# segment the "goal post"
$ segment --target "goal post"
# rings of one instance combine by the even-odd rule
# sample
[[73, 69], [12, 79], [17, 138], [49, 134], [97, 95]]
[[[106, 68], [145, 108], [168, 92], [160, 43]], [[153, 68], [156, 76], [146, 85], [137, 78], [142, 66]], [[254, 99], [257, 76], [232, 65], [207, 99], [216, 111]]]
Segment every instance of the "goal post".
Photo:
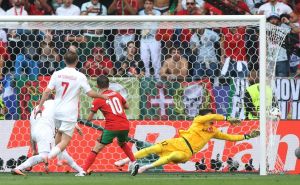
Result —
[[[272, 84], [267, 81], [267, 69], [268, 58], [267, 51], [267, 41], [268, 39], [266, 17], [263, 15], [223, 15], [219, 16], [90, 16], [67, 16], [63, 17], [53, 16], [24, 16], [20, 17], [14, 16], [0, 16], [0, 27], [5, 28], [9, 30], [16, 29], [43, 30], [93, 30], [100, 29], [104, 30], [125, 29], [134, 29], [138, 30], [149, 29], [185, 29], [212, 28], [243, 27], [252, 26], [258, 28], [259, 55], [258, 59], [259, 65], [259, 75], [260, 91], [260, 110], [259, 127], [261, 134], [259, 141], [259, 171], [260, 175], [267, 175], [268, 173], [268, 139], [271, 137], [267, 137], [268, 111], [266, 100], [266, 88]], [[285, 36], [284, 33], [280, 38], [278, 45], [279, 47]], [[181, 99], [180, 95], [176, 94], [174, 95], [174, 102], [177, 98]], [[274, 78], [275, 67], [272, 72]], [[225, 108], [232, 109], [231, 105]], [[132, 80], [132, 84], [136, 83], [136, 81]], [[227, 116], [228, 112], [222, 112]], [[141, 121], [145, 121], [144, 117], [142, 117]], [[191, 117], [187, 117], [185, 119], [191, 119]], [[109, 43], [111, 48], [113, 44]], [[139, 88], [143, 85], [140, 85], [136, 88]], [[142, 94], [144, 89], [140, 90]], [[158, 90], [161, 94], [163, 91]], [[150, 123], [156, 124], [155, 121]], [[32, 42], [35, 40], [30, 40], [28, 41]], [[180, 93], [179, 89], [176, 93]], [[153, 101], [148, 99], [145, 101]], [[91, 104], [83, 104], [87, 106]], [[241, 105], [242, 100], [239, 100]], [[277, 61], [272, 60], [273, 63]], [[274, 42], [277, 42], [275, 38]], [[241, 109], [243, 110], [243, 104]], [[170, 120], [169, 116], [167, 119]]]

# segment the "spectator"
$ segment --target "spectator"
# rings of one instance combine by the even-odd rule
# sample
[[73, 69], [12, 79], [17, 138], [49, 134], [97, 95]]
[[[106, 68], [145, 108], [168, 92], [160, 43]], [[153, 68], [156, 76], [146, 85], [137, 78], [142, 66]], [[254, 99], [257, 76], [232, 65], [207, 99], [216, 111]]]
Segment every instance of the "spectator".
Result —
[[24, 4], [26, 10], [29, 14], [30, 15], [40, 15], [53, 14], [53, 10], [52, 10], [51, 6], [48, 5], [47, 0], [34, 0], [32, 4], [29, 0], [23, 0], [25, 1]]
[[[182, 47], [184, 50], [184, 55], [188, 55], [189, 53], [189, 51], [187, 50], [190, 40], [192, 33], [190, 29], [176, 29], [174, 33], [173, 40], [174, 38], [174, 45], [177, 47]], [[177, 15], [200, 15], [204, 14], [204, 9], [202, 8], [197, 8], [196, 5], [196, 1], [194, 0], [186, 0], [186, 5], [187, 9], [185, 10], [183, 10], [177, 11]]]
[[172, 0], [155, 0], [154, 3], [154, 7], [155, 9], [160, 11], [162, 15], [168, 15], [170, 10], [170, 4]]
[[273, 14], [276, 14], [280, 16], [283, 14], [287, 14], [290, 15], [292, 23], [293, 22], [295, 22], [297, 18], [293, 11], [287, 4], [280, 2], [277, 1], [279, 0], [268, 0], [270, 1], [260, 6], [258, 10], [258, 14], [265, 15], [267, 16], [265, 17], [269, 17]]
[[202, 8], [198, 8], [196, 5], [196, 1], [194, 0], [186, 0], [186, 9], [182, 9], [182, 7], [180, 6], [177, 7], [180, 9], [177, 9], [177, 15], [200, 15], [204, 14], [204, 9]]
[[136, 15], [138, 10], [138, 1], [136, 0], [113, 0], [113, 1], [109, 7], [108, 12], [108, 14], [123, 15]]
[[104, 51], [103, 48], [97, 47], [92, 50], [93, 56], [87, 58], [89, 59], [84, 63], [82, 71], [85, 74], [91, 77], [97, 77], [100, 75], [113, 75], [113, 62], [106, 56]]
[[0, 120], [5, 120], [5, 116], [7, 113], [7, 109], [3, 101], [2, 97], [3, 87], [1, 82], [0, 87]]
[[[176, 11], [187, 10], [187, 8], [186, 1], [188, 0], [178, 0], [177, 9], [178, 10]], [[197, 8], [204, 8], [205, 1], [203, 0], [195, 0], [195, 4]]]
[[81, 15], [97, 16], [98, 15], [107, 15], [107, 9], [104, 5], [99, 2], [99, 0], [92, 0], [89, 2], [85, 2], [87, 3], [82, 4], [81, 9]]
[[17, 99], [16, 91], [15, 84], [14, 86], [12, 75], [8, 73], [3, 77], [5, 78], [1, 80], [0, 83], [2, 87], [0, 94], [3, 101], [7, 110], [5, 117], [6, 120], [17, 120], [19, 119], [19, 115], [17, 111], [18, 107], [19, 107], [18, 104], [19, 103]]
[[17, 54], [15, 62], [15, 78], [20, 79], [23, 74], [23, 73], [27, 75], [28, 75], [30, 80], [37, 80], [37, 79], [39, 72], [38, 64], [39, 60], [38, 52], [37, 51], [39, 47], [39, 44], [43, 37], [41, 32], [38, 31], [40, 30], [30, 30], [30, 32], [26, 33], [21, 36], [21, 40], [24, 45], [21, 49], [21, 53]]
[[6, 15], [11, 16], [15, 15], [16, 16], [24, 16], [28, 15], [28, 14], [24, 7], [24, 1], [22, 0], [13, 0], [13, 7], [10, 9], [6, 11]]
[[266, 0], [244, 0], [247, 5], [249, 9], [251, 14], [257, 14], [258, 10], [258, 8], [266, 2]]
[[173, 47], [170, 50], [171, 57], [164, 61], [163, 65], [160, 71], [161, 78], [164, 80], [175, 81], [185, 81], [188, 74], [188, 61], [183, 57], [182, 56], [182, 52], [178, 49]]
[[219, 41], [220, 39], [219, 35], [215, 32], [211, 30], [207, 29], [196, 29], [196, 31], [192, 36], [190, 42], [190, 46], [193, 54], [196, 54], [197, 58], [197, 60], [194, 64], [193, 66], [194, 70], [194, 74], [195, 76], [199, 76], [201, 77], [206, 75], [210, 77], [215, 77], [217, 76], [219, 63], [217, 57], [216, 51], [214, 47], [215, 43]]
[[47, 37], [52, 41], [55, 43], [55, 48], [57, 48], [59, 53], [59, 55], [64, 55], [69, 47], [72, 45], [76, 46], [78, 48], [77, 53], [80, 57], [79, 56], [79, 61], [76, 67], [79, 68], [81, 68], [83, 63], [87, 60], [81, 56], [82, 50], [83, 49], [79, 46], [82, 44], [86, 43], [87, 40], [86, 39], [83, 35], [83, 31], [81, 30], [48, 30], [46, 33]]
[[6, 47], [7, 43], [0, 41], [0, 81], [2, 80], [4, 76], [3, 75], [3, 68], [5, 65], [4, 66], [5, 61], [7, 61], [9, 59], [9, 55]]
[[[150, 77], [150, 57], [151, 59], [152, 66], [154, 69], [154, 75], [156, 79], [159, 79], [159, 73], [161, 66], [161, 42], [156, 40], [155, 38], [157, 30], [155, 29], [144, 29], [146, 30], [142, 30], [141, 37], [141, 57], [144, 63], [145, 69], [145, 75], [146, 77]], [[157, 10], [153, 9], [154, 4], [154, 0], [145, 0], [144, 3], [144, 9], [142, 9], [139, 13], [139, 15], [145, 16], [146, 15], [161, 15], [161, 13]]]
[[79, 7], [78, 7], [74, 5], [73, 4], [73, 0], [64, 0], [63, 2], [63, 6], [57, 8], [56, 11], [56, 15], [61, 16], [73, 16], [80, 15], [80, 11]]
[[63, 0], [53, 0], [51, 1], [51, 5], [53, 8], [54, 12], [56, 12], [57, 8], [58, 8], [62, 6], [63, 6]]
[[221, 73], [221, 75], [225, 76], [238, 77], [243, 78], [247, 77], [249, 72], [248, 70], [246, 54], [245, 35], [245, 28], [243, 27], [234, 27], [230, 28], [224, 28], [222, 29], [221, 50], [221, 64], [223, 65]]
[[38, 53], [40, 57], [38, 65], [40, 70], [40, 74], [43, 75], [52, 75], [53, 72], [61, 67], [61, 65], [60, 61], [61, 61], [58, 51], [55, 47], [55, 43], [53, 41], [47, 42], [43, 41], [42, 43], [41, 41], [40, 47], [38, 51]]
[[[109, 7], [108, 12], [109, 14], [120, 15], [136, 15], [136, 14], [138, 10], [138, 1], [136, 0], [113, 0], [113, 1]], [[118, 30], [117, 33], [114, 38], [114, 50], [116, 57], [116, 61], [119, 61], [121, 56], [123, 55], [124, 48], [126, 47], [127, 42], [132, 41], [134, 41], [135, 37], [135, 31], [134, 29], [131, 29], [127, 30]]]
[[1, 45], [7, 45], [8, 40], [7, 39], [7, 33], [2, 29], [0, 29], [0, 42], [4, 44]]
[[134, 42], [132, 41], [131, 41], [127, 43], [126, 53], [128, 54], [126, 56], [122, 56], [120, 60], [115, 63], [116, 72], [116, 76], [127, 77], [135, 77], [140, 78], [144, 76], [145, 75], [145, 71], [143, 62], [141, 60], [139, 55], [138, 54], [137, 49]]

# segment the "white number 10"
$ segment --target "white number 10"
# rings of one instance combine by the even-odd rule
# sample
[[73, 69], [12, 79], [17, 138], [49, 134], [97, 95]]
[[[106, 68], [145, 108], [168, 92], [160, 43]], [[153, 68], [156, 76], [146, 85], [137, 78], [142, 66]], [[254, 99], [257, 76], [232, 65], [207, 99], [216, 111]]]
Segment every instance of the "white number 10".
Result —
[[106, 104], [107, 102], [110, 106], [113, 113], [113, 114], [118, 115], [116, 114], [121, 114], [123, 111], [122, 106], [118, 98], [117, 97], [113, 97], [112, 100], [106, 100]]

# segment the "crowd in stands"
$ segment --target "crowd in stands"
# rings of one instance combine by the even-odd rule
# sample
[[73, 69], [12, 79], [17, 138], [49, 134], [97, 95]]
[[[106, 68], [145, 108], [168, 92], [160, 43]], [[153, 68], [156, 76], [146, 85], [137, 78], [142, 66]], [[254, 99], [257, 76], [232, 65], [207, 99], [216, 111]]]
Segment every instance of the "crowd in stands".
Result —
[[[249, 71], [258, 70], [259, 66], [258, 47], [258, 29], [254, 27], [229, 27], [224, 28], [174, 29], [151, 29], [139, 30], [135, 29], [119, 30], [61, 30], [28, 30], [0, 28], [0, 91], [2, 95], [0, 98], [0, 116], [10, 108], [1, 108], [8, 103], [1, 103], [5, 99], [4, 84], [10, 83], [25, 76], [32, 80], [37, 80], [40, 75], [51, 75], [54, 71], [64, 67], [62, 60], [64, 53], [71, 48], [79, 54], [79, 62], [78, 69], [89, 76], [93, 77], [103, 74], [110, 76], [133, 77], [152, 77], [158, 80], [183, 81], [205, 77], [240, 77], [244, 78], [249, 76]], [[300, 76], [300, 44], [299, 40], [300, 4], [295, 0], [163, 0], [28, 0], [10, 0], [4, 1], [0, 0], [0, 16], [12, 15], [17, 16], [37, 15], [70, 16], [102, 16], [125, 15], [155, 16], [166, 15], [240, 15], [265, 14], [269, 23], [288, 28], [292, 31], [285, 40], [280, 50], [276, 66], [276, 77], [293, 77]]]

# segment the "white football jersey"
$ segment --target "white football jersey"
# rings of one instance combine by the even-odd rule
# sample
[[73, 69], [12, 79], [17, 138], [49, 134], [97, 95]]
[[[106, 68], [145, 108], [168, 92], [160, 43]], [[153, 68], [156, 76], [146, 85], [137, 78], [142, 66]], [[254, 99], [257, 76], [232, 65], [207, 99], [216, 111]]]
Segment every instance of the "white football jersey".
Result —
[[42, 113], [37, 115], [36, 118], [37, 119], [34, 119], [34, 115], [37, 110], [37, 107], [35, 107], [31, 113], [30, 120], [31, 127], [31, 131], [32, 133], [36, 133], [39, 132], [39, 129], [45, 129], [45, 130], [50, 128], [51, 130], [50, 134], [54, 135], [55, 131], [54, 114], [55, 107], [55, 103], [54, 100], [48, 100], [44, 102], [42, 109]]
[[266, 3], [260, 6], [258, 10], [258, 14], [262, 13], [261, 12], [268, 17], [273, 14], [278, 14], [279, 16], [283, 14], [289, 14], [293, 12], [293, 10], [287, 5], [281, 2], [277, 2], [274, 7], [269, 1], [268, 3]]
[[90, 84], [89, 86], [86, 76], [82, 73], [73, 68], [66, 67], [63, 69], [53, 73], [49, 82], [48, 87], [50, 89], [55, 90], [55, 109], [54, 118], [58, 120], [72, 122], [76, 122], [78, 117], [78, 110], [80, 94], [80, 89], [83, 88], [85, 94], [91, 90]]

